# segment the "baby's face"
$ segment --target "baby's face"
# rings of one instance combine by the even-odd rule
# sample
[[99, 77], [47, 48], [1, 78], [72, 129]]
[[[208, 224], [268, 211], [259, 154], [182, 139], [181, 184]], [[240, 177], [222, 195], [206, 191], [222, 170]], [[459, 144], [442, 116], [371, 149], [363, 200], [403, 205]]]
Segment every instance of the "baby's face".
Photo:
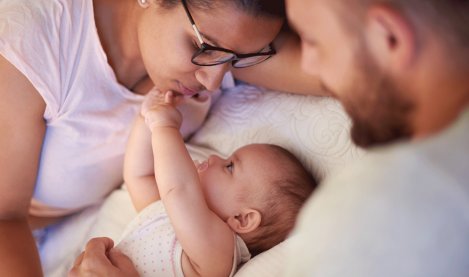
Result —
[[271, 177], [278, 172], [278, 163], [275, 159], [273, 152], [268, 146], [260, 144], [253, 144], [241, 148], [236, 151], [229, 157], [225, 159], [215, 155], [210, 156], [208, 159], [197, 166], [202, 189], [209, 208], [224, 220], [231, 216], [237, 215], [242, 208], [258, 208], [261, 197], [268, 193]]

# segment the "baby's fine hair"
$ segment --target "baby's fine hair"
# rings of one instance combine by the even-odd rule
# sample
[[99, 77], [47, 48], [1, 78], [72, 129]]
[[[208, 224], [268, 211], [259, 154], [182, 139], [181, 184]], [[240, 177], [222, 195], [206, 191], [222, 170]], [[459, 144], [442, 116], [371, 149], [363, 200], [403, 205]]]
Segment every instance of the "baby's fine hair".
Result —
[[268, 196], [264, 197], [260, 212], [262, 216], [260, 225], [253, 236], [247, 236], [246, 243], [252, 255], [254, 256], [269, 249], [283, 241], [293, 229], [299, 212], [305, 202], [309, 197], [317, 186], [317, 183], [315, 179], [295, 156], [287, 150], [277, 145], [267, 144], [275, 153], [277, 162], [278, 160], [282, 169], [281, 174], [275, 174], [283, 177], [278, 177], [272, 178]]

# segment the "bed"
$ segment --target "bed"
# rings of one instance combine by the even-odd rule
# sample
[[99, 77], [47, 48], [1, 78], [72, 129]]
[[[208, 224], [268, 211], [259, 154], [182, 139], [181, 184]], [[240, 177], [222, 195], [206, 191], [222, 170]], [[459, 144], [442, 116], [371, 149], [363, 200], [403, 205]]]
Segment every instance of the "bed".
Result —
[[[224, 91], [212, 108], [204, 126], [188, 141], [187, 146], [194, 160], [202, 160], [214, 153], [226, 156], [238, 147], [251, 143], [271, 143], [283, 146], [299, 157], [300, 159], [319, 181], [346, 165], [360, 158], [365, 153], [351, 143], [349, 134], [350, 122], [338, 101], [329, 98], [295, 95], [267, 90], [242, 84]], [[47, 240], [41, 249], [41, 256], [45, 276], [66, 276], [75, 258], [82, 250], [88, 239], [98, 236], [107, 236], [118, 240], [125, 225], [136, 215], [124, 186], [111, 194], [103, 204], [91, 207], [78, 214], [71, 217], [50, 231], [53, 235], [54, 240]], [[257, 276], [281, 276], [289, 240], [287, 238], [283, 243], [257, 256], [241, 267], [235, 277]]]

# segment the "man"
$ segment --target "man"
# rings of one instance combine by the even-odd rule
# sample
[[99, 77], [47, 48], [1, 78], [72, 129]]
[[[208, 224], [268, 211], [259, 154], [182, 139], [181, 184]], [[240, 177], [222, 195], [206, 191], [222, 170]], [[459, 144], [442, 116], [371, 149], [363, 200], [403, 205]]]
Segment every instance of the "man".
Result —
[[337, 175], [325, 181], [303, 211], [293, 239], [293, 247], [284, 276], [469, 276], [469, 24], [469, 0], [287, 0], [288, 15], [293, 26], [301, 36], [303, 68], [320, 77], [324, 86], [340, 100], [352, 119], [352, 138], [358, 145], [371, 148], [365, 158]]

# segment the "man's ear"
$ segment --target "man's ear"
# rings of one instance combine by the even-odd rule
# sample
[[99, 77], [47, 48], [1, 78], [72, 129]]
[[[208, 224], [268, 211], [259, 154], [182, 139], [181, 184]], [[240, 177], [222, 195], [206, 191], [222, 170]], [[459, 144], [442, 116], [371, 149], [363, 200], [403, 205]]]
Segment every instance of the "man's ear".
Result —
[[229, 217], [227, 221], [228, 225], [232, 228], [232, 230], [239, 234], [243, 234], [248, 233], [257, 229], [261, 222], [262, 217], [261, 213], [257, 210], [253, 209], [244, 209], [243, 211], [236, 215]]
[[417, 41], [414, 26], [403, 14], [391, 6], [384, 4], [374, 4], [368, 9], [365, 27], [365, 38], [367, 46], [373, 58], [381, 68], [386, 68], [391, 71], [401, 72], [403, 68], [408, 68], [412, 63], [416, 56], [417, 50]]

